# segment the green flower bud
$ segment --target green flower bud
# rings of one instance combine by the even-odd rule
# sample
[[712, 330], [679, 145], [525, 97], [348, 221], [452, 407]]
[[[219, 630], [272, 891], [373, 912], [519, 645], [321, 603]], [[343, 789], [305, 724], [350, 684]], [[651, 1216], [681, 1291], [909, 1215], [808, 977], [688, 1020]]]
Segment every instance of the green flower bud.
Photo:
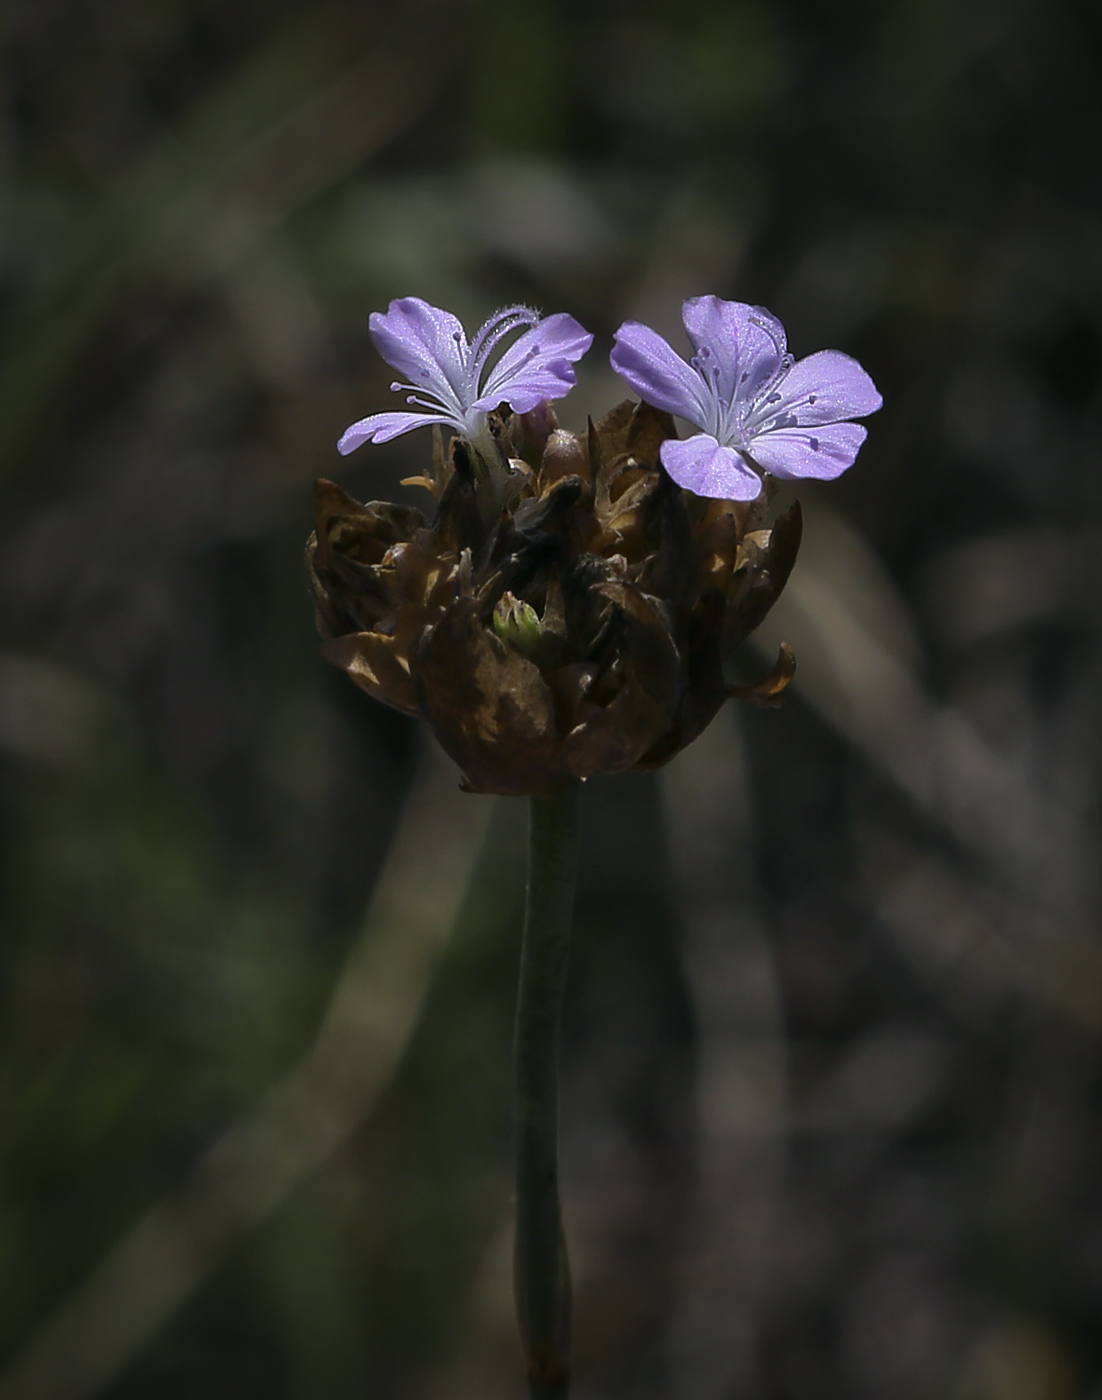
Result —
[[494, 630], [499, 637], [531, 660], [535, 660], [539, 654], [542, 632], [539, 616], [531, 605], [517, 598], [510, 592], [506, 591], [494, 609], [492, 616]]

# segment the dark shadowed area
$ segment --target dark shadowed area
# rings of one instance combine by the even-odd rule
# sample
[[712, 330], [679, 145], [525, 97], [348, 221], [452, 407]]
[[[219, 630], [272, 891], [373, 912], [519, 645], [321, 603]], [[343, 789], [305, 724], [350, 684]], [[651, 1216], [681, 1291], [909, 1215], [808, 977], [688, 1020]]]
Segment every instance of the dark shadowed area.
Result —
[[477, 323], [509, 301], [572, 312], [598, 339], [559, 415], [575, 430], [625, 396], [606, 360], [613, 330], [631, 316], [681, 342], [680, 301], [706, 292], [770, 307], [798, 355], [836, 346], [864, 362], [886, 398], [857, 464], [839, 483], [801, 488], [806, 540], [789, 588], [741, 662], [751, 680], [791, 641], [800, 667], [782, 708], [732, 706], [662, 773], [589, 782], [564, 1052], [564, 1200], [576, 1274], [576, 1400], [1102, 1400], [1102, 944], [1098, 885], [1102, 603], [1102, 12], [1087, 0], [695, 0], [676, 6], [621, 0], [12, 0], [3, 17], [0, 221], [0, 1400], [522, 1400], [510, 1296], [510, 1044], [523, 878], [523, 800], [467, 796], [417, 723], [370, 700], [321, 658], [301, 562], [317, 475], [361, 497], [421, 502], [428, 433], [336, 456], [345, 426], [396, 401], [367, 333], [368, 313], [413, 293]]

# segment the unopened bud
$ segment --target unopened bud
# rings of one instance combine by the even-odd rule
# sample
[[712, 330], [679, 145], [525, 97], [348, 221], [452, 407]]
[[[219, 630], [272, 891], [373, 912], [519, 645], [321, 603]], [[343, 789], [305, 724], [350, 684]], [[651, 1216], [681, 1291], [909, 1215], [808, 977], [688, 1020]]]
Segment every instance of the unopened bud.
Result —
[[572, 433], [559, 429], [549, 435], [543, 453], [541, 468], [541, 479], [548, 485], [564, 477], [574, 475], [589, 479], [589, 467], [585, 450], [580, 440]]
[[534, 465], [538, 464], [551, 434], [558, 429], [558, 420], [552, 403], [545, 398], [532, 409], [515, 417], [514, 440], [518, 451]]
[[523, 655], [534, 660], [538, 655], [541, 639], [541, 626], [538, 614], [532, 606], [506, 591], [493, 611], [493, 624], [495, 632], [501, 639]]

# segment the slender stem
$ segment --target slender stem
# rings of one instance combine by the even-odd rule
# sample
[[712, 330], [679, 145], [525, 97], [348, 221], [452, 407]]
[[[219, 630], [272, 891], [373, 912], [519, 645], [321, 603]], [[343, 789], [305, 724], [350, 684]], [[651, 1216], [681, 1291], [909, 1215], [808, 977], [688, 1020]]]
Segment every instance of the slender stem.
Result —
[[572, 781], [549, 794], [530, 798], [529, 868], [517, 1011], [515, 1054], [515, 1109], [517, 1225], [514, 1267], [514, 1289], [519, 1327], [527, 1361], [531, 1400], [566, 1400], [569, 1384], [570, 1280], [558, 1189], [558, 1051], [577, 863], [579, 782]]

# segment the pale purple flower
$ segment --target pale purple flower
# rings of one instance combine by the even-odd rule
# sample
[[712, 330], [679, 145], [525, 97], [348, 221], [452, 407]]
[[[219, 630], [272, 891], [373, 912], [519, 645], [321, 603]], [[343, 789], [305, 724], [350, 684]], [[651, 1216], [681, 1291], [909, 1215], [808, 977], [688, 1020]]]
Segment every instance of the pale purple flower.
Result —
[[[449, 426], [473, 443], [487, 443], [486, 414], [504, 401], [517, 413], [526, 413], [542, 401], [564, 396], [575, 383], [573, 364], [587, 351], [593, 339], [572, 316], [562, 313], [541, 319], [539, 313], [522, 305], [503, 308], [489, 318], [470, 343], [458, 318], [415, 297], [392, 300], [387, 312], [370, 315], [370, 335], [383, 358], [411, 382], [392, 384], [394, 390], [411, 390], [406, 400], [418, 410], [376, 413], [352, 425], [341, 438], [337, 449], [345, 455], [366, 441], [381, 443], [429, 423]], [[500, 349], [502, 340], [523, 327], [523, 333], [490, 365], [491, 356]]]
[[688, 363], [658, 334], [640, 322], [626, 321], [617, 332], [610, 362], [645, 402], [685, 419], [702, 431], [686, 440], [669, 439], [661, 445], [661, 461], [675, 482], [701, 496], [748, 501], [761, 492], [760, 470], [786, 479], [833, 479], [851, 466], [868, 430], [848, 420], [879, 410], [883, 399], [858, 361], [840, 351], [824, 350], [797, 361], [788, 353], [784, 329], [776, 318], [762, 308], [705, 295], [685, 301], [682, 320], [696, 353]]

